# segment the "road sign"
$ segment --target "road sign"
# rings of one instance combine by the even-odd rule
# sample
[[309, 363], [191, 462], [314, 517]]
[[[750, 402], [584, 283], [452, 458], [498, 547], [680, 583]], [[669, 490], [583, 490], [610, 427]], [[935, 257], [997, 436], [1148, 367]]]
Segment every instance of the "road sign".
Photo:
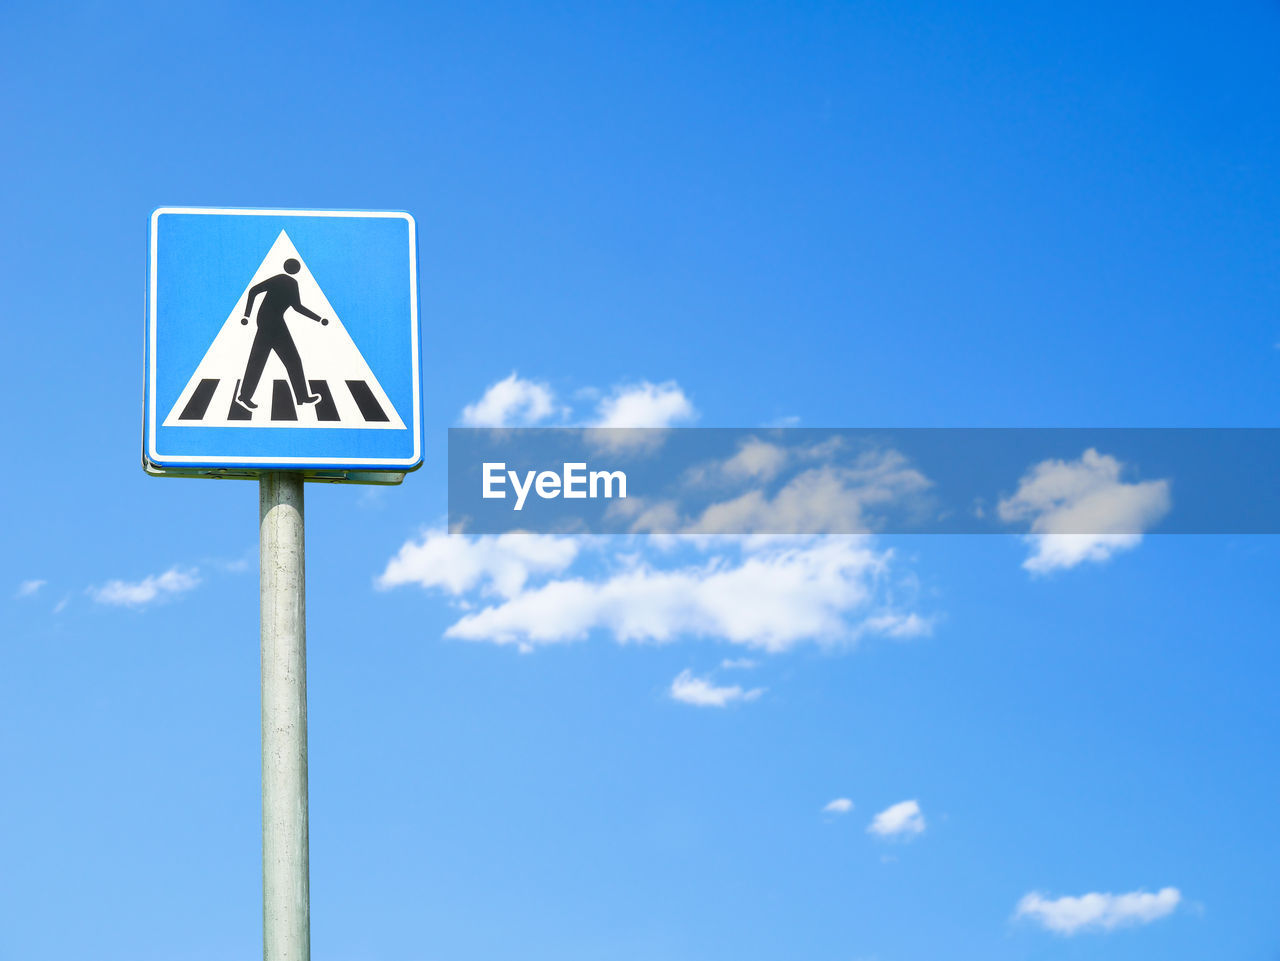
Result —
[[316, 480], [394, 483], [421, 463], [420, 376], [418, 339], [415, 223], [409, 214], [397, 212], [160, 208], [151, 217], [145, 375], [144, 466], [151, 474], [251, 476], [270, 470], [297, 470]]

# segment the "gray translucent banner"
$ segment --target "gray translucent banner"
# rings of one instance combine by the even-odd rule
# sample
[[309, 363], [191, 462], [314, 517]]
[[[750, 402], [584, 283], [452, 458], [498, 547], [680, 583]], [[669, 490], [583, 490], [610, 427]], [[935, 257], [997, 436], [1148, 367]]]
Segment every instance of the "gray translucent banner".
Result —
[[448, 474], [449, 528], [455, 532], [494, 534], [517, 530], [548, 533], [651, 534], [1013, 533], [1126, 537], [1147, 533], [1280, 533], [1280, 429], [750, 429], [456, 428], [449, 431]]

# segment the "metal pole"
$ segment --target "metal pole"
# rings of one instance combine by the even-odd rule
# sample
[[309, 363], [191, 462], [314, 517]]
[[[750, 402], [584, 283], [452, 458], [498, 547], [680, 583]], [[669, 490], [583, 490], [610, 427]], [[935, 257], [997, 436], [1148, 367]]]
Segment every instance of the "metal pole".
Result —
[[262, 730], [263, 914], [263, 961], [310, 961], [305, 626], [305, 586], [303, 480], [300, 474], [273, 471], [260, 477], [261, 720]]

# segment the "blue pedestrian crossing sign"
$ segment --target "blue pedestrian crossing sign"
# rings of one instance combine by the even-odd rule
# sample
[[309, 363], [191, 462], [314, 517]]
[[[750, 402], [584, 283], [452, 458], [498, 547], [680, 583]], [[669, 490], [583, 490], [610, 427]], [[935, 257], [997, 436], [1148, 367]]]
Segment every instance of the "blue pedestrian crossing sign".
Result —
[[297, 470], [316, 480], [394, 483], [421, 464], [420, 378], [415, 223], [407, 213], [165, 207], [151, 216], [145, 365], [144, 466], [150, 473], [186, 476], [252, 476], [267, 470]]

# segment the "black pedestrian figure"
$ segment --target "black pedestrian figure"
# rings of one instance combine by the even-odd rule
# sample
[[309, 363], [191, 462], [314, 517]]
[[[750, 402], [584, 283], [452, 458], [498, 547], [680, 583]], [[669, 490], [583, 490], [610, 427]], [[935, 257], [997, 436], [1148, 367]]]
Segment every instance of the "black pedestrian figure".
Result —
[[282, 362], [288, 375], [297, 403], [308, 404], [319, 402], [321, 395], [311, 393], [304, 373], [300, 356], [285, 321], [285, 313], [289, 308], [326, 326], [328, 321], [301, 304], [298, 283], [292, 276], [301, 269], [298, 259], [290, 258], [284, 262], [284, 273], [273, 276], [252, 287], [248, 293], [242, 324], [247, 326], [255, 299], [260, 294], [264, 295], [257, 313], [257, 329], [237, 399], [239, 403], [250, 409], [258, 408], [252, 399], [270, 354], [274, 351]]

